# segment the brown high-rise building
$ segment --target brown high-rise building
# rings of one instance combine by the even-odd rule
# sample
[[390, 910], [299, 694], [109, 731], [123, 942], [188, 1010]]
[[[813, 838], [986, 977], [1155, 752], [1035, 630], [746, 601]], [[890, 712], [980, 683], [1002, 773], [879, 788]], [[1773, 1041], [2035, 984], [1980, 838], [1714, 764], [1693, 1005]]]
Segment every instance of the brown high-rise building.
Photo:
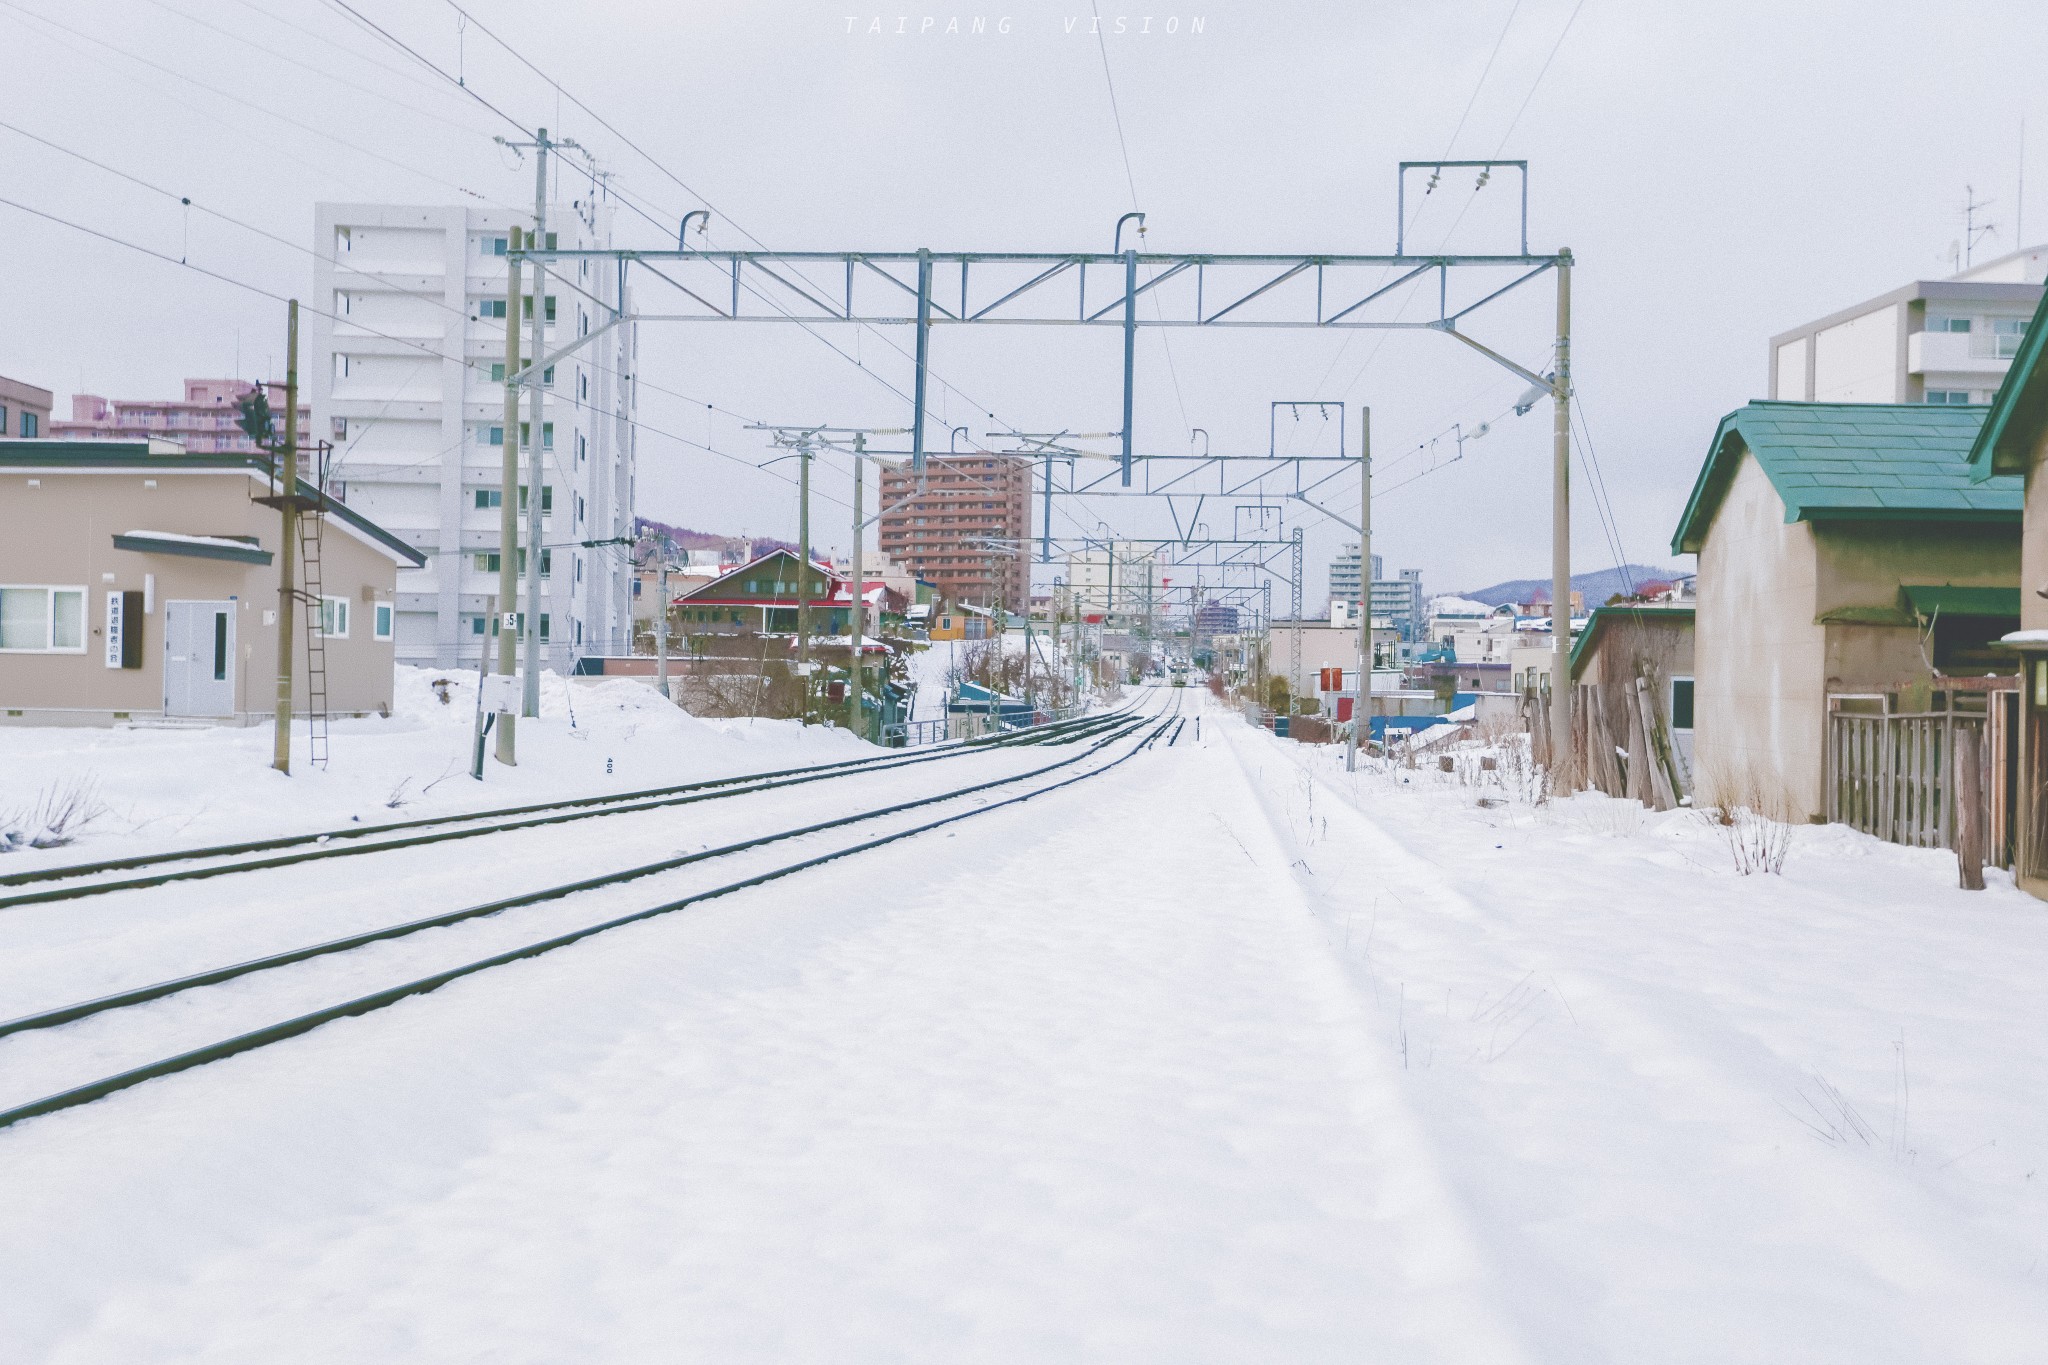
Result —
[[879, 536], [881, 552], [932, 582], [948, 600], [1021, 612], [1028, 610], [1028, 542], [1032, 534], [1030, 504], [1033, 466], [1028, 459], [1009, 455], [930, 456], [922, 495], [908, 464], [883, 468], [880, 487], [881, 518]]

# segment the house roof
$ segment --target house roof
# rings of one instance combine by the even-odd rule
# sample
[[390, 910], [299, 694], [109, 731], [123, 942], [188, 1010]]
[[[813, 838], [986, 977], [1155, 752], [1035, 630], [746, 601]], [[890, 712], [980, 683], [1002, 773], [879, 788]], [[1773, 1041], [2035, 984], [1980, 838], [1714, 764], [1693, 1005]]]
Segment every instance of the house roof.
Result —
[[[9, 440], [0, 443], [0, 468], [46, 470], [57, 473], [107, 473], [135, 471], [239, 472], [275, 487], [268, 458], [254, 453], [192, 453], [162, 441]], [[322, 499], [323, 513], [398, 563], [417, 568], [426, 565], [425, 554], [330, 496], [323, 497], [314, 486], [300, 479], [298, 496]]]
[[[676, 597], [674, 604], [771, 606], [783, 602], [785, 598], [760, 596], [730, 597], [721, 595], [727, 586], [771, 560], [780, 559], [797, 560], [795, 552], [778, 548], [756, 558]], [[826, 566], [815, 562], [810, 566], [827, 580], [827, 591], [823, 597], [812, 599], [812, 605], [826, 607], [851, 600], [845, 595], [846, 579]], [[786, 600], [793, 604], [796, 600], [793, 591]]]
[[2007, 372], [1969, 454], [1971, 479], [1981, 484], [2006, 475], [2023, 475], [2028, 451], [2037, 443], [2044, 424], [2048, 424], [2048, 367], [2043, 364], [2044, 353], [2048, 353], [2048, 293], [2036, 309], [2019, 352]]
[[1973, 479], [1968, 459], [1989, 410], [1981, 406], [1814, 403], [1756, 400], [1726, 416], [1719, 425], [1672, 540], [1674, 553], [1697, 553], [1730, 483], [1742, 452], [1752, 453], [1786, 506], [1786, 522], [1828, 520], [1889, 520], [2018, 523], [2023, 493], [2018, 478]]
[[1695, 605], [1691, 603], [1623, 603], [1596, 607], [1587, 619], [1585, 627], [1573, 642], [1569, 657], [1569, 667], [1572, 674], [1577, 675], [1595, 640], [1609, 624], [1627, 618], [1640, 622], [1653, 619], [1691, 623], [1695, 616]]

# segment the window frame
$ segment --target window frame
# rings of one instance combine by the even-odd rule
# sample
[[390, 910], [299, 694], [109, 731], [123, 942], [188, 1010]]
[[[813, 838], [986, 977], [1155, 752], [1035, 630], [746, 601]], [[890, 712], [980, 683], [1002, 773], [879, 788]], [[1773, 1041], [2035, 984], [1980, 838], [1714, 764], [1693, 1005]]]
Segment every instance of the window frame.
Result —
[[[323, 595], [320, 600], [320, 614], [317, 634], [324, 639], [348, 639], [350, 632], [350, 600], [344, 596]], [[329, 629], [332, 623], [338, 623], [339, 629]], [[334, 613], [330, 617], [330, 607]]]
[[[1673, 733], [1692, 733], [1696, 728], [1697, 689], [1695, 675], [1672, 675], [1668, 680], [1666, 689], [1666, 716]], [[1677, 707], [1678, 687], [1681, 682], [1688, 688], [1687, 705], [1688, 719], [1694, 723], [1681, 726], [1677, 723], [1678, 711]]]
[[395, 603], [377, 600], [373, 605], [373, 639], [380, 642], [389, 642], [395, 638]]
[[[88, 652], [86, 619], [87, 589], [86, 585], [60, 584], [0, 583], [0, 592], [42, 592], [45, 598], [43, 622], [44, 645], [37, 647], [0, 646], [0, 654], [40, 654], [83, 655]], [[75, 594], [78, 600], [78, 621], [79, 641], [77, 647], [56, 645], [57, 619], [55, 600], [59, 593]]]

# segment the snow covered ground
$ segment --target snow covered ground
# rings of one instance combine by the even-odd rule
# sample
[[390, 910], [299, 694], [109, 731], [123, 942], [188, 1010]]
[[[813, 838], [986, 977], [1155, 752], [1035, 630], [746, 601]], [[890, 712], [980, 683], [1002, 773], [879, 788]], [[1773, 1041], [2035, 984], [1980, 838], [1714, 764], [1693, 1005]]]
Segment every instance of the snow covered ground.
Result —
[[[2048, 1336], [2048, 1107], [2039, 996], [2048, 976], [2048, 913], [2009, 887], [1956, 892], [1951, 861], [1831, 830], [1797, 830], [1783, 877], [1738, 877], [1718, 832], [1698, 818], [1583, 797], [1538, 811], [1426, 770], [1343, 774], [1340, 754], [1281, 742], [1214, 707], [1164, 742], [1091, 783], [464, 981], [381, 1012], [0, 1133], [0, 1358], [25, 1360], [1360, 1361], [2036, 1361]], [[693, 753], [759, 752], [682, 720]], [[71, 949], [118, 953], [143, 914]], [[165, 923], [197, 922], [204, 905], [165, 900]], [[1146, 704], [1205, 706], [1194, 688]]]
[[767, 720], [699, 720], [664, 702], [647, 682], [625, 679], [572, 683], [555, 674], [543, 675], [542, 716], [520, 722], [518, 767], [507, 767], [487, 758], [483, 782], [469, 778], [476, 691], [475, 673], [400, 667], [391, 717], [333, 721], [329, 767], [311, 766], [303, 723], [295, 736], [292, 776], [270, 769], [273, 728], [113, 729], [0, 727], [0, 829], [44, 795], [83, 786], [105, 810], [70, 847], [0, 854], [0, 875], [50, 865], [345, 825], [354, 820], [375, 823], [578, 795], [621, 791], [880, 753], [842, 729]]

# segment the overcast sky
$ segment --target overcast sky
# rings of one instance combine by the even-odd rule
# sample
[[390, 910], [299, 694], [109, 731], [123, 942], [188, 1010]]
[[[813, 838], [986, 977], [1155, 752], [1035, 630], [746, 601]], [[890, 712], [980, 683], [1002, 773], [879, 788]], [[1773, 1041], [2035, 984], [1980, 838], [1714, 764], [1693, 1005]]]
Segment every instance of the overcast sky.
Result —
[[[1945, 276], [1968, 184], [1993, 205], [1979, 260], [2016, 246], [2022, 122], [2048, 147], [2039, 55], [2048, 49], [2048, 8], [2034, 0], [1802, 3], [1792, 0], [1462, 0], [1458, 3], [1101, 3], [1098, 40], [1088, 0], [903, 8], [656, 0], [476, 0], [470, 12], [655, 158], [640, 157], [438, 0], [348, 0], [516, 120], [580, 140], [664, 223], [709, 201], [709, 245], [816, 249], [1107, 250], [1118, 214], [1144, 209], [1151, 251], [1385, 253], [1394, 246], [1396, 162], [1453, 156], [1528, 158], [1531, 248], [1575, 251], [1574, 370], [1614, 521], [1610, 536], [1578, 471], [1573, 566], [1671, 562], [1668, 537], [1718, 417], [1765, 389], [1768, 335], [1914, 279]], [[532, 171], [490, 140], [511, 126], [319, 0], [0, 0], [0, 121], [307, 248], [317, 200], [530, 203]], [[1548, 572], [1550, 413], [1500, 418], [1526, 384], [1440, 335], [1151, 332], [1140, 336], [1136, 426], [1141, 450], [1182, 452], [1199, 426], [1217, 450], [1264, 451], [1273, 399], [1326, 399], [1371, 406], [1383, 486], [1374, 533], [1389, 568], [1420, 567], [1432, 592]], [[744, 420], [904, 424], [909, 331], [828, 333], [856, 364], [795, 327], [648, 326], [641, 367], [648, 381], [723, 410], [651, 392], [643, 398], [639, 512], [706, 530], [792, 535], [795, 497]], [[70, 395], [169, 396], [184, 377], [281, 372], [283, 309], [261, 296], [0, 205], [0, 373]], [[948, 428], [1109, 431], [1120, 421], [1119, 336], [1070, 328], [939, 328], [934, 343], [933, 446]], [[308, 291], [311, 258], [0, 128], [0, 196], [282, 295]], [[1513, 247], [1512, 186], [1500, 180], [1475, 197], [1469, 179], [1448, 182], [1412, 216], [1411, 249], [1489, 252]], [[1491, 346], [1541, 369], [1553, 336], [1548, 281], [1467, 324]], [[1125, 501], [1062, 509], [1055, 528], [1163, 534], [1163, 508]], [[1311, 602], [1340, 532], [1307, 512]], [[1495, 421], [1458, 461], [1446, 433]], [[653, 246], [662, 234], [625, 216], [620, 242]], [[2048, 196], [2039, 196], [2030, 238], [2048, 239]], [[820, 506], [821, 541], [845, 509]]]

